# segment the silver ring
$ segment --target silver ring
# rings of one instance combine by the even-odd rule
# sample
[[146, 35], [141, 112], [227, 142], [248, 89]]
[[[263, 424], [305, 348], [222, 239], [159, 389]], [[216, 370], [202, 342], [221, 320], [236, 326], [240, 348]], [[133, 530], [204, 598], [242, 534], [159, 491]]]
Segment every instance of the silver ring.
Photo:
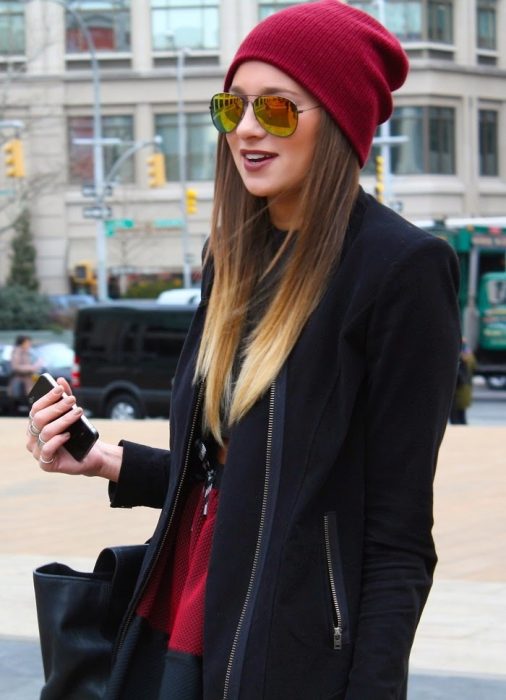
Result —
[[45, 445], [47, 441], [44, 441], [39, 433], [38, 440], [38, 446], [41, 448]]
[[44, 464], [49, 464], [53, 462], [54, 462], [54, 456], [49, 460], [44, 460], [41, 454], [39, 457], [39, 462], [43, 463]]
[[33, 420], [29, 421], [28, 429], [31, 434], [32, 435], [36, 437], [40, 436], [41, 429], [38, 428], [35, 424]]

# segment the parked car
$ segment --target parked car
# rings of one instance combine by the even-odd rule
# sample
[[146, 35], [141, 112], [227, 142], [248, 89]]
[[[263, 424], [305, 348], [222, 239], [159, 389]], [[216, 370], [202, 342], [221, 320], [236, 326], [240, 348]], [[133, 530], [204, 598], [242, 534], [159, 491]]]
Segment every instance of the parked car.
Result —
[[65, 343], [57, 342], [51, 342], [33, 346], [33, 353], [36, 359], [42, 360], [42, 371], [47, 371], [56, 378], [62, 375], [70, 384], [74, 362], [74, 350]]
[[59, 294], [49, 295], [49, 299], [51, 307], [50, 312], [50, 316], [51, 320], [65, 327], [73, 327], [78, 309], [87, 306], [96, 304], [96, 298], [89, 294], [79, 293], [74, 294]]
[[157, 298], [157, 303], [171, 305], [182, 305], [187, 304], [197, 306], [201, 300], [201, 292], [200, 288], [180, 288], [176, 289], [172, 289], [161, 292]]
[[7, 393], [11, 370], [10, 361], [13, 346], [7, 344], [5, 345], [0, 345], [0, 413], [4, 414], [10, 412], [10, 405], [11, 403]]
[[[40, 372], [47, 371], [55, 377], [64, 376], [70, 383], [74, 360], [74, 351], [67, 344], [58, 342], [51, 342], [32, 346], [33, 359], [42, 361]], [[28, 410], [28, 405], [22, 401], [14, 401], [8, 394], [8, 386], [11, 374], [11, 357], [13, 345], [0, 345], [0, 413], [14, 415], [25, 414]], [[38, 375], [34, 374], [34, 382]]]
[[172, 382], [181, 350], [195, 311], [193, 306], [168, 306], [154, 302], [120, 301], [80, 309], [77, 316], [74, 336], [75, 366], [72, 378], [72, 385], [79, 404], [93, 416], [126, 419], [149, 417], [167, 417], [169, 413]]

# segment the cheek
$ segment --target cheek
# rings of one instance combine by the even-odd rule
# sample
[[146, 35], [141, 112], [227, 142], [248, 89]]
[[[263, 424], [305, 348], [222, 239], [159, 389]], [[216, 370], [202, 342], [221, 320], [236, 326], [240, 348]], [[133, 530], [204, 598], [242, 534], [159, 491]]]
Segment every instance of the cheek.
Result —
[[239, 150], [237, 142], [237, 138], [234, 131], [231, 133], [226, 135], [227, 144], [234, 161], [237, 167], [240, 157]]
[[316, 148], [316, 143], [314, 139], [308, 138], [301, 138], [301, 140], [294, 150], [294, 168], [299, 172], [296, 174], [306, 173], [309, 169], [313, 160]]

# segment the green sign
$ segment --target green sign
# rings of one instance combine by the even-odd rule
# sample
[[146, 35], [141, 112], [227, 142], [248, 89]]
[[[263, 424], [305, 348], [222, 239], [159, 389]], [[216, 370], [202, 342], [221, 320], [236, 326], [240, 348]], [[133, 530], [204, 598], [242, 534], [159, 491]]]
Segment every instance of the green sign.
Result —
[[115, 235], [118, 229], [130, 229], [134, 228], [135, 224], [134, 219], [111, 219], [106, 221], [105, 222], [106, 232], [107, 236], [111, 237]]
[[154, 224], [155, 228], [179, 228], [183, 225], [183, 221], [181, 219], [174, 218], [170, 219], [155, 219]]

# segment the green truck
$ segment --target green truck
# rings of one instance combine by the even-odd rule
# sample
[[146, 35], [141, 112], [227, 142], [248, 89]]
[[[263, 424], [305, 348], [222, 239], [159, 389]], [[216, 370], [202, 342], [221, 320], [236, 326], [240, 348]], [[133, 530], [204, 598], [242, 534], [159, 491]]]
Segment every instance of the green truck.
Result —
[[452, 228], [447, 224], [428, 228], [432, 233], [448, 241], [458, 255], [461, 271], [461, 285], [459, 295], [459, 301], [461, 310], [463, 333], [477, 360], [476, 374], [484, 377], [489, 387], [496, 389], [506, 389], [506, 229], [498, 226], [486, 226], [470, 225]]

